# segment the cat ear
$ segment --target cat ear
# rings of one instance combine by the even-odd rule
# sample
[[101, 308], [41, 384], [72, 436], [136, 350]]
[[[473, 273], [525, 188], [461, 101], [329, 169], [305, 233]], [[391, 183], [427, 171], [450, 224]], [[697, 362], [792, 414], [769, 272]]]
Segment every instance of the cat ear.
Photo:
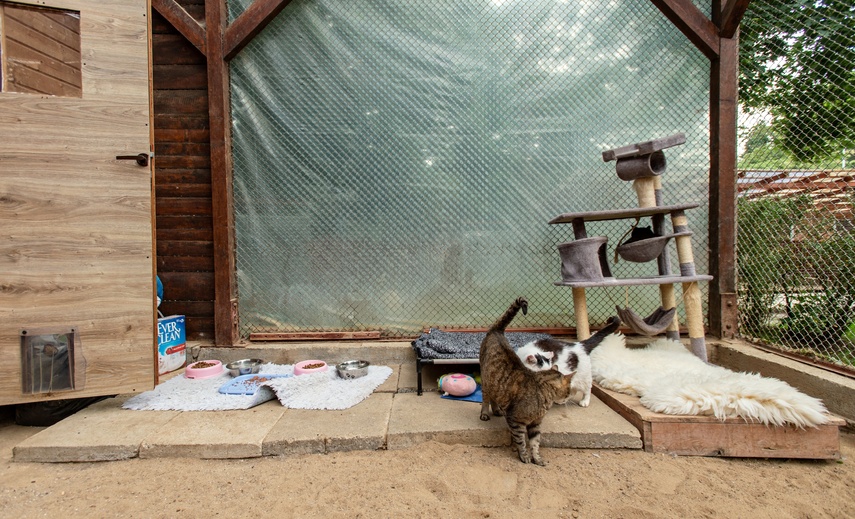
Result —
[[550, 360], [554, 358], [555, 353], [550, 351], [551, 352], [544, 352], [543, 355], [545, 358]]
[[537, 363], [537, 360], [534, 354], [529, 354], [526, 358], [526, 363], [531, 364], [533, 364], [532, 365]]

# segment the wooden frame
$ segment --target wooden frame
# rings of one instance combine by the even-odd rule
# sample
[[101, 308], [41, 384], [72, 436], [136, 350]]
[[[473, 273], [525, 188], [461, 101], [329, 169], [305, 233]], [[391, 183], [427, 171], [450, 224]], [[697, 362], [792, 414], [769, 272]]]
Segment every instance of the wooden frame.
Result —
[[687, 416], [669, 415], [653, 412], [641, 405], [638, 398], [605, 389], [595, 384], [592, 388], [592, 393], [637, 428], [642, 436], [643, 447], [646, 452], [702, 456], [768, 458], [840, 459], [839, 428], [846, 425], [845, 419], [832, 415], [828, 423], [814, 428], [799, 429], [792, 426], [772, 426], [759, 423], [751, 423], [739, 418], [728, 418], [724, 422], [710, 416]]
[[[710, 286], [709, 309], [710, 333], [719, 337], [733, 337], [737, 330], [735, 252], [736, 212], [736, 135], [738, 56], [738, 26], [751, 0], [712, 0], [712, 18], [708, 18], [689, 0], [650, 0], [710, 62], [710, 250], [710, 269], [714, 279]], [[255, 0], [232, 24], [227, 23], [225, 0], [204, 0], [205, 25], [193, 18], [176, 0], [151, 0], [152, 7], [207, 58], [210, 133], [211, 175], [214, 235], [213, 241], [215, 298], [214, 305], [214, 343], [221, 346], [238, 345], [236, 284], [235, 279], [235, 243], [232, 198], [232, 169], [230, 153], [229, 81], [228, 62], [289, 4], [291, 0]]]

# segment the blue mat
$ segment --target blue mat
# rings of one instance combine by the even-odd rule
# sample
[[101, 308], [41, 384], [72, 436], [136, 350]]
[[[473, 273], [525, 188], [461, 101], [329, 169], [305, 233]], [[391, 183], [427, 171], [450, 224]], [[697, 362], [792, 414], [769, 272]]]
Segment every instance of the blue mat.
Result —
[[441, 395], [441, 398], [456, 400], [468, 401], [480, 403], [482, 402], [482, 395], [481, 384], [477, 384], [475, 392], [465, 397], [459, 397], [448, 395]]

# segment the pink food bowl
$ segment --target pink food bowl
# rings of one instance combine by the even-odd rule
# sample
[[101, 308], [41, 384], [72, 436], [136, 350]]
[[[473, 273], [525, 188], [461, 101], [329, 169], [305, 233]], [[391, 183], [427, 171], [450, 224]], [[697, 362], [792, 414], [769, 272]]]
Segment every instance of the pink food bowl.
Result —
[[294, 366], [294, 375], [300, 375], [327, 371], [328, 367], [324, 361], [318, 360], [307, 360], [296, 363]]
[[224, 369], [221, 361], [217, 360], [206, 360], [192, 363], [185, 368], [185, 377], [192, 379], [203, 379], [215, 377], [223, 373]]

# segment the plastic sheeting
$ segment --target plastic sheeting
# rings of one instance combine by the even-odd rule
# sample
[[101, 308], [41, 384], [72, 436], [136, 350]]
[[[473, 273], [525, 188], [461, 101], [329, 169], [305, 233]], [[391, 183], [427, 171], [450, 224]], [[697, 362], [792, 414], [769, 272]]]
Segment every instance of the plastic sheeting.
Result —
[[[668, 152], [668, 170], [663, 176], [666, 203], [699, 202], [702, 208], [688, 215], [701, 251], [705, 246], [708, 166], [708, 61], [646, 0], [606, 2], [520, 1], [385, 1], [295, 0], [231, 62], [234, 183], [240, 325], [242, 334], [267, 331], [380, 330], [387, 336], [416, 335], [427, 327], [488, 327], [518, 294], [529, 297], [530, 314], [515, 321], [514, 326], [574, 326], [570, 290], [552, 285], [561, 277], [557, 244], [573, 239], [571, 226], [546, 223], [563, 212], [635, 207], [637, 203], [631, 184], [617, 179], [613, 164], [602, 163], [601, 151], [683, 131], [688, 143]], [[592, 324], [613, 314], [615, 298], [645, 312], [659, 305], [656, 289], [588, 291]], [[611, 236], [610, 248], [627, 229], [620, 221], [588, 229], [588, 234]], [[625, 277], [656, 273], [654, 264], [619, 264], [614, 274]], [[230, 10], [235, 17], [246, 5], [231, 1]], [[695, 258], [700, 272], [706, 271], [706, 257]]]

